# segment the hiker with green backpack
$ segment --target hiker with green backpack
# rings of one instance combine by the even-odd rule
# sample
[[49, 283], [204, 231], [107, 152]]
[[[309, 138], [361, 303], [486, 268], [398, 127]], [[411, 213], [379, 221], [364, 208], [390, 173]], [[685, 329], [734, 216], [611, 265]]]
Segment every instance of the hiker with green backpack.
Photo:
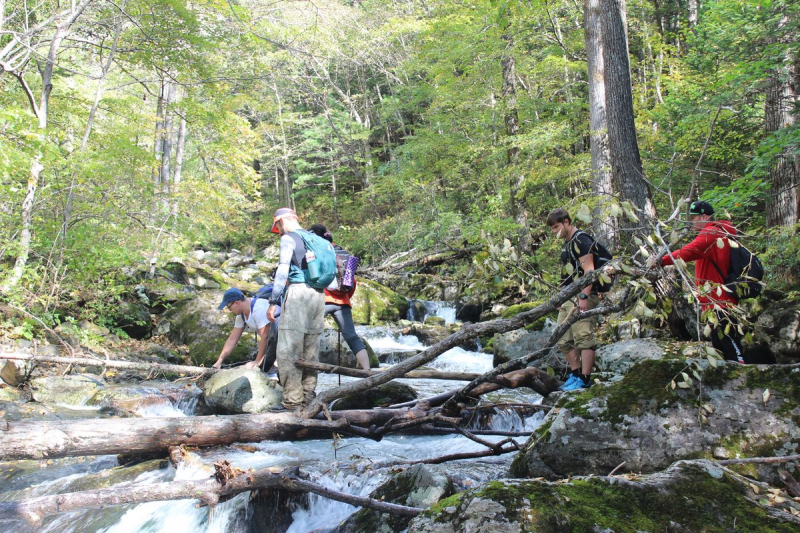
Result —
[[342, 335], [354, 355], [359, 366], [364, 370], [370, 370], [369, 356], [364, 342], [357, 334], [352, 315], [351, 299], [355, 291], [356, 285], [354, 273], [348, 276], [347, 268], [353, 264], [358, 265], [358, 257], [353, 262], [353, 257], [341, 247], [333, 243], [333, 236], [324, 225], [318, 223], [309, 227], [309, 231], [323, 238], [332, 244], [337, 255], [337, 281], [341, 279], [339, 289], [334, 291], [325, 290], [325, 316], [332, 315]]
[[[565, 209], [559, 208], [549, 214], [546, 223], [556, 237], [563, 239], [565, 243], [561, 253], [562, 272], [561, 287], [565, 287], [581, 276], [605, 265], [612, 257], [606, 248], [590, 235], [574, 226], [570, 216]], [[587, 388], [591, 385], [591, 375], [595, 361], [596, 343], [594, 333], [596, 318], [591, 317], [575, 322], [559, 340], [557, 345], [564, 355], [570, 367], [570, 375], [560, 390], [569, 391]], [[577, 311], [585, 312], [598, 306], [602, 295], [611, 288], [611, 284], [599, 280], [578, 292], [577, 301], [568, 301], [560, 306], [557, 322], [561, 324]]]
[[338, 288], [336, 277], [336, 256], [331, 243], [301, 228], [295, 211], [290, 208], [279, 208], [274, 214], [271, 232], [281, 235], [279, 263], [275, 276], [267, 317], [274, 323], [275, 313], [280, 305], [282, 314], [278, 328], [277, 362], [283, 393], [282, 403], [270, 411], [296, 411], [306, 406], [314, 399], [318, 371], [296, 368], [295, 361], [318, 362], [320, 339], [324, 326], [323, 319], [325, 303], [324, 289], [334, 290]]

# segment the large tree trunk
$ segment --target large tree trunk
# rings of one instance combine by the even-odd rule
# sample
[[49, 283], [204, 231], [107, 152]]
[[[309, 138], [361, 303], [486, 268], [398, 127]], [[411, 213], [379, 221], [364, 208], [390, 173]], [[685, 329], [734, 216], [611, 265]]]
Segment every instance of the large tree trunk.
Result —
[[[776, 158], [770, 169], [770, 192], [767, 204], [767, 225], [771, 227], [778, 226], [791, 226], [800, 221], [800, 157], [797, 153], [798, 146], [787, 146]], [[784, 56], [784, 63], [772, 72], [767, 84], [765, 106], [765, 126], [768, 134], [795, 126], [797, 107], [800, 103], [800, 58], [794, 56], [787, 50]], [[784, 26], [788, 23], [786, 16], [779, 25]]]
[[[632, 97], [632, 90], [627, 40], [625, 0], [600, 0], [600, 41], [602, 45], [602, 55], [605, 72], [605, 90], [609, 153], [613, 189], [619, 196], [621, 200], [630, 202], [639, 212], [639, 216], [645, 219], [656, 219], [656, 212], [644, 174], [636, 134]], [[620, 229], [636, 230], [643, 225], [638, 222], [620, 219]]]
[[519, 123], [516, 94], [516, 83], [515, 60], [513, 53], [513, 39], [508, 26], [503, 34], [502, 38], [505, 44], [505, 49], [501, 59], [502, 81], [502, 88], [501, 95], [503, 99], [505, 108], [505, 129], [509, 144], [506, 152], [509, 175], [509, 199], [510, 209], [516, 223], [520, 226], [518, 230], [519, 251], [524, 254], [530, 254], [531, 250], [530, 235], [524, 197], [520, 197], [520, 190], [524, 182], [524, 174], [520, 166], [520, 149], [514, 145], [514, 139], [519, 133]]
[[594, 214], [593, 229], [595, 237], [613, 250], [618, 243], [617, 223], [613, 218], [607, 216], [603, 207], [614, 195], [608, 139], [608, 127], [606, 111], [606, 85], [600, 24], [602, 16], [601, 7], [601, 0], [585, 0], [584, 7], [585, 40], [587, 53], [590, 123], [590, 139], [592, 182], [592, 190], [599, 202]]

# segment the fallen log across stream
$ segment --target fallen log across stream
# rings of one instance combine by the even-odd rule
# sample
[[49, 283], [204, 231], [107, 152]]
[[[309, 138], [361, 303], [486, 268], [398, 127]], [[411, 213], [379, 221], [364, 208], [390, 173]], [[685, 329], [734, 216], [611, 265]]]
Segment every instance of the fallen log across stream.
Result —
[[66, 364], [89, 366], [95, 366], [151, 372], [160, 372], [176, 374], [209, 375], [216, 373], [219, 369], [193, 366], [145, 362], [135, 362], [111, 359], [104, 359], [88, 357], [67, 357], [36, 355], [12, 352], [13, 353], [0, 353], [0, 359], [27, 361], [36, 363], [41, 362], [45, 363]]
[[[339, 374], [344, 376], [364, 378], [379, 375], [387, 369], [373, 370], [365, 370], [314, 362], [304, 361], [297, 361], [294, 365], [300, 368], [305, 368], [325, 373]], [[477, 373], [457, 372], [449, 372], [423, 369], [410, 371], [400, 376], [401, 378], [419, 379], [450, 380], [471, 381], [478, 378], [482, 375]]]
[[301, 478], [297, 469], [286, 471], [270, 468], [247, 472], [233, 467], [226, 463], [215, 465], [217, 472], [215, 477], [199, 481], [175, 481], [144, 485], [123, 484], [102, 489], [45, 496], [19, 501], [0, 502], [0, 521], [24, 521], [35, 526], [40, 525], [45, 517], [59, 513], [84, 509], [101, 508], [114, 505], [183, 499], [196, 499], [206, 505], [212, 506], [242, 492], [260, 489], [279, 489], [319, 494], [331, 499], [396, 515], [413, 517], [421, 513], [423, 509], [384, 502], [365, 497], [343, 493]]
[[366, 427], [425, 420], [429, 413], [415, 409], [375, 409], [330, 412], [331, 419], [305, 419], [291, 413], [270, 413], [243, 415], [148, 418], [122, 418], [7, 422], [0, 419], [0, 460], [35, 459], [93, 455], [135, 454], [165, 452], [172, 446], [219, 446], [241, 442], [260, 442], [264, 440], [292, 440], [339, 433], [380, 440], [381, 435], [364, 428]]

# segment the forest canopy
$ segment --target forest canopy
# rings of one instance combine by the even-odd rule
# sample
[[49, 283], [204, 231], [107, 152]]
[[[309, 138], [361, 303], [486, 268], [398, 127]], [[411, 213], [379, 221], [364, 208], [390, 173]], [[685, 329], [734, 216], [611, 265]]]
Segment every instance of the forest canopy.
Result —
[[[747, 234], [747, 245], [765, 255], [771, 282], [782, 288], [796, 281], [800, 250], [795, 234], [798, 221], [800, 46], [797, 3], [784, 0], [551, 1], [351, 0], [285, 1], [75, 0], [71, 2], [0, 0], [0, 283], [6, 298], [31, 308], [42, 319], [101, 293], [107, 306], [124, 290], [114, 279], [122, 266], [178, 254], [198, 246], [261, 248], [273, 241], [268, 232], [275, 207], [294, 206], [306, 225], [321, 221], [333, 231], [338, 242], [371, 263], [411, 248], [427, 253], [468, 246], [481, 250], [470, 263], [450, 266], [452, 273], [474, 279], [476, 289], [511, 278], [538, 291], [529, 274], [552, 264], [554, 246], [542, 221], [555, 206], [591, 215], [584, 220], [617, 248], [630, 244], [622, 225], [605, 223], [615, 211], [667, 216], [683, 197], [706, 199]], [[618, 176], [616, 158], [634, 157], [630, 167]], [[88, 306], [81, 312], [100, 316], [104, 309]], [[639, 192], [625, 189], [633, 179]]]

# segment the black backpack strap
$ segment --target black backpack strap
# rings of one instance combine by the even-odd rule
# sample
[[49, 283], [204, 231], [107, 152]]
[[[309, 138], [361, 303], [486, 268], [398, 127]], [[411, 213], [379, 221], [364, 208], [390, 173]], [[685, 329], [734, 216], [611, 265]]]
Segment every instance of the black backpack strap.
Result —
[[590, 253], [600, 256], [594, 251], [596, 240], [589, 234], [582, 230], [576, 230], [569, 242], [567, 244], [567, 248], [571, 258], [576, 262], [579, 263], [579, 258], [574, 255], [573, 244], [578, 238], [582, 234], [588, 237], [592, 242], [590, 246]]
[[719, 274], [723, 284], [725, 283], [726, 279], [721, 270], [718, 266], [713, 260], [714, 259], [709, 259], [709, 260]]

